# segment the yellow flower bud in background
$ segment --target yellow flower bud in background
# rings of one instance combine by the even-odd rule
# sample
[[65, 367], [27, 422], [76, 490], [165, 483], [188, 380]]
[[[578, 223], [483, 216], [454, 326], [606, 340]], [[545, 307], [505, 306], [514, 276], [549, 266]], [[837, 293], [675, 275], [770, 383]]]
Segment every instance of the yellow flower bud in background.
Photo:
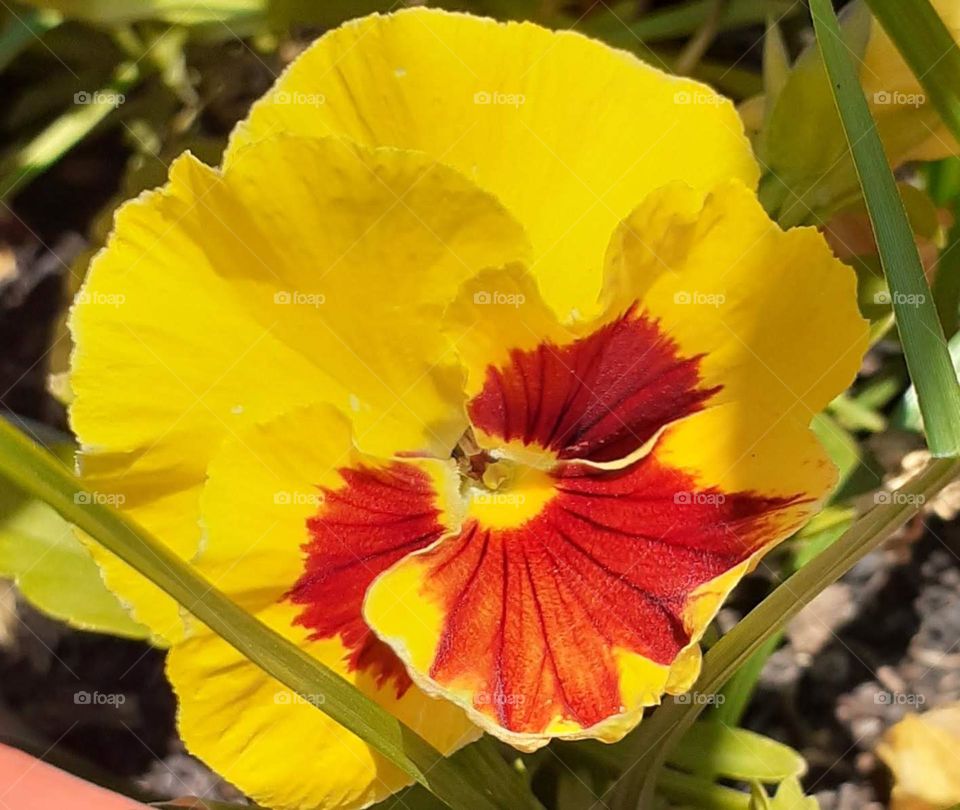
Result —
[[[924, 89], [898, 51], [895, 45], [876, 19], [871, 21], [871, 29], [860, 72], [861, 81], [891, 161], [895, 166], [913, 160], [936, 160], [960, 153], [960, 146], [939, 117]], [[960, 2], [956, 0], [932, 0], [932, 4], [955, 40], [960, 39]]]
[[[955, 766], [957, 746], [960, 742], [960, 704], [954, 703], [920, 714], [909, 713], [885, 734], [877, 747], [877, 754], [892, 771], [895, 782], [891, 798], [891, 810], [938, 810], [960, 803], [960, 777]], [[892, 700], [909, 696], [887, 695]]]
[[[785, 225], [819, 223], [857, 199], [860, 187], [818, 48], [811, 44], [785, 72], [786, 51], [767, 47], [765, 58], [766, 95], [747, 100], [739, 108], [765, 174], [761, 184], [761, 196], [767, 209]], [[960, 146], [947, 130], [933, 104], [885, 31], [862, 0], [854, 0], [842, 10], [841, 25], [844, 42], [860, 63], [859, 77], [890, 164], [895, 169], [912, 160], [934, 160], [960, 153]], [[956, 0], [935, 0], [934, 5], [954, 37], [960, 36], [960, 2]]]

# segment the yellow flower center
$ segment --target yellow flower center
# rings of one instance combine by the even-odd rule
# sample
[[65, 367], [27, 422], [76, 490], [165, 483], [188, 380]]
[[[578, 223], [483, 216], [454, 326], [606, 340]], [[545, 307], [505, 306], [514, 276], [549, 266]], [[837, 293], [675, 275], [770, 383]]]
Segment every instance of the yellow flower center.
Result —
[[470, 478], [465, 493], [468, 500], [466, 517], [476, 519], [484, 528], [505, 529], [518, 527], [540, 514], [547, 502], [553, 498], [556, 492], [554, 479], [545, 471], [504, 459], [486, 465], [478, 479]]

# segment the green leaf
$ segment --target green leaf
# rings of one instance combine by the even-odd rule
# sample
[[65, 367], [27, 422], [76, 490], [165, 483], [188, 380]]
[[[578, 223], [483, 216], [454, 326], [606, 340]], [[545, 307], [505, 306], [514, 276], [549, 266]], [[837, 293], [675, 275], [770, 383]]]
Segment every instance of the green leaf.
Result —
[[[917, 476], [897, 490], [897, 495], [871, 509], [840, 538], [777, 588], [706, 653], [699, 678], [694, 687], [700, 694], [717, 694], [734, 673], [770, 638], [776, 634], [821, 591], [837, 580], [869, 552], [875, 549], [919, 511], [920, 504], [930, 499], [960, 473], [960, 459], [936, 459]], [[633, 764], [616, 789], [614, 809], [631, 809], [648, 806], [661, 768], [669, 753], [693, 724], [706, 705], [699, 701], [678, 702], [674, 700], [663, 704], [619, 745]]]
[[830, 404], [829, 408], [838, 426], [847, 431], [865, 431], [873, 433], [882, 432], [886, 427], [886, 420], [883, 415], [872, 409], [863, 405], [847, 394], [843, 393], [834, 399]]
[[822, 512], [795, 537], [791, 565], [791, 573], [799, 570], [833, 544], [850, 528], [854, 521], [855, 512], [852, 508], [829, 507]]
[[765, 103], [774, 106], [782, 90], [786, 85], [790, 75], [790, 59], [777, 17], [768, 17], [763, 52], [763, 71]]
[[[753, 695], [765, 664], [780, 645], [784, 634], [782, 630], [768, 637], [757, 650], [740, 666], [721, 691], [723, 699], [710, 714], [709, 719], [732, 726], [739, 725]], [[792, 542], [792, 551], [785, 566], [790, 574], [797, 571], [835, 542], [852, 525], [855, 515], [855, 510], [837, 507], [828, 507], [797, 533]]]
[[865, 0], [927, 93], [942, 119], [956, 139], [960, 140], [960, 49], [929, 0], [910, 0], [909, 13], [905, 13], [903, 0]]
[[769, 797], [762, 785], [755, 781], [750, 782], [751, 793], [750, 810], [771, 810], [771, 806]]
[[933, 240], [937, 238], [941, 231], [938, 208], [928, 193], [908, 183], [900, 182], [897, 187], [906, 212], [911, 229], [914, 234], [929, 240]]
[[[150, 632], [131, 618], [104, 584], [97, 566], [76, 536], [72, 527], [47, 505], [13, 486], [4, 486], [0, 491], [0, 577], [10, 578], [16, 583], [21, 594], [38, 609], [77, 628], [133, 638], [147, 638]], [[72, 464], [73, 448], [68, 443], [52, 447], [64, 464]]]
[[917, 388], [930, 450], [937, 458], [960, 455], [960, 389], [946, 346], [946, 342], [902, 201], [847, 48], [842, 39], [837, 18], [829, 0], [810, 0], [817, 38], [859, 177], [875, 234], [882, 265], [889, 287], [894, 311], [910, 375]]
[[0, 474], [33, 496], [42, 499], [61, 515], [158, 586], [208, 627], [263, 670], [309, 701], [311, 695], [324, 694], [325, 701], [315, 707], [361, 738], [414, 781], [423, 785], [453, 808], [512, 808], [531, 810], [540, 807], [520, 776], [510, 768], [487, 737], [449, 758], [443, 756], [408, 727], [337, 674], [234, 603], [174, 553], [125, 516], [101, 503], [86, 503], [84, 485], [59, 462], [32, 443], [6, 422], [0, 419]]
[[595, 803], [597, 795], [594, 782], [594, 776], [590, 770], [585, 768], [568, 768], [559, 772], [557, 784], [557, 792], [555, 806], [557, 810], [582, 810], [590, 807]]
[[860, 447], [850, 434], [825, 412], [815, 415], [810, 427], [827, 452], [832, 462], [837, 466], [839, 474], [838, 486], [842, 486], [856, 470], [860, 464], [861, 454]]
[[709, 720], [696, 723], [669, 754], [667, 762], [672, 766], [708, 778], [720, 777], [741, 781], [756, 781], [768, 783], [778, 783], [788, 778], [804, 775], [807, 765], [800, 754], [788, 746], [756, 733]]
[[903, 386], [903, 376], [892, 370], [887, 370], [873, 376], [865, 382], [861, 389], [854, 398], [856, 402], [862, 406], [873, 410], [884, 409], [897, 397]]
[[953, 206], [960, 197], [960, 157], [952, 156], [935, 162], [926, 164], [923, 168], [923, 173], [926, 177], [928, 192], [936, 205], [942, 207]]
[[445, 810], [446, 805], [436, 797], [420, 785], [413, 785], [387, 798], [375, 805], [378, 810]]
[[766, 662], [779, 646], [782, 640], [782, 633], [778, 633], [766, 640], [744, 663], [724, 686], [721, 692], [723, 699], [708, 716], [711, 721], [732, 726], [739, 725], [749, 705]]
[[[816, 47], [809, 47], [800, 55], [775, 101], [769, 105], [766, 120], [758, 147], [760, 161], [766, 172], [761, 184], [761, 198], [771, 215], [785, 227], [805, 223], [835, 208], [858, 192], [856, 174], [848, 153], [846, 140], [831, 96], [825, 67]], [[872, 19], [862, 3], [854, 2], [845, 8], [842, 32], [844, 44], [856, 58], [865, 53]]]
[[770, 805], [771, 810], [819, 810], [819, 805], [816, 799], [812, 797], [806, 797], [798, 778], [791, 778], [781, 783]]
[[[897, 411], [894, 416], [895, 423], [901, 428], [913, 431], [922, 431], [924, 426], [923, 419], [919, 405], [916, 387], [911, 385], [905, 393]], [[948, 349], [957, 379], [960, 380], [960, 332], [948, 342]]]
[[60, 12], [66, 16], [99, 25], [110, 26], [124, 25], [146, 20], [156, 20], [173, 24], [192, 25], [215, 23], [229, 24], [262, 14], [265, 9], [265, 0], [154, 0], [25, 0], [31, 5]]
[[[699, 810], [750, 810], [750, 797], [744, 793], [712, 782], [708, 780], [682, 773], [668, 768], [664, 768], [657, 783], [657, 792], [671, 801], [672, 805]], [[602, 806], [598, 801], [583, 807]]]

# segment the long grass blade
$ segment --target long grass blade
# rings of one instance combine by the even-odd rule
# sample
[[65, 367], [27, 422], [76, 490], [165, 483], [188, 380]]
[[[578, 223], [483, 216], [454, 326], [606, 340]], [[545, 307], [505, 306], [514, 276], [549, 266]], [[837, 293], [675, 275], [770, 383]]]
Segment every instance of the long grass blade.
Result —
[[910, 225], [854, 66], [843, 42], [836, 14], [829, 0], [811, 0], [811, 11], [817, 38], [869, 212], [910, 375], [917, 389], [929, 447], [936, 457], [954, 457], [960, 454], [960, 390], [947, 349], [947, 344], [930, 289], [926, 281]]

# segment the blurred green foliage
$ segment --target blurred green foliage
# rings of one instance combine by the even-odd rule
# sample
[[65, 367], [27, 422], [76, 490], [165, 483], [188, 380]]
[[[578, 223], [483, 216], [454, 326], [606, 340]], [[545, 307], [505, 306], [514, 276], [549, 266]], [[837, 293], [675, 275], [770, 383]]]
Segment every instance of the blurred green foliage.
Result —
[[[50, 507], [32, 498], [5, 482], [0, 491], [0, 577], [12, 579], [23, 596], [37, 608], [77, 628], [136, 638], [145, 638], [148, 634], [145, 628], [133, 621], [102, 581], [98, 568], [71, 526]], [[64, 464], [72, 465], [74, 448], [65, 437], [51, 442], [50, 448]]]

